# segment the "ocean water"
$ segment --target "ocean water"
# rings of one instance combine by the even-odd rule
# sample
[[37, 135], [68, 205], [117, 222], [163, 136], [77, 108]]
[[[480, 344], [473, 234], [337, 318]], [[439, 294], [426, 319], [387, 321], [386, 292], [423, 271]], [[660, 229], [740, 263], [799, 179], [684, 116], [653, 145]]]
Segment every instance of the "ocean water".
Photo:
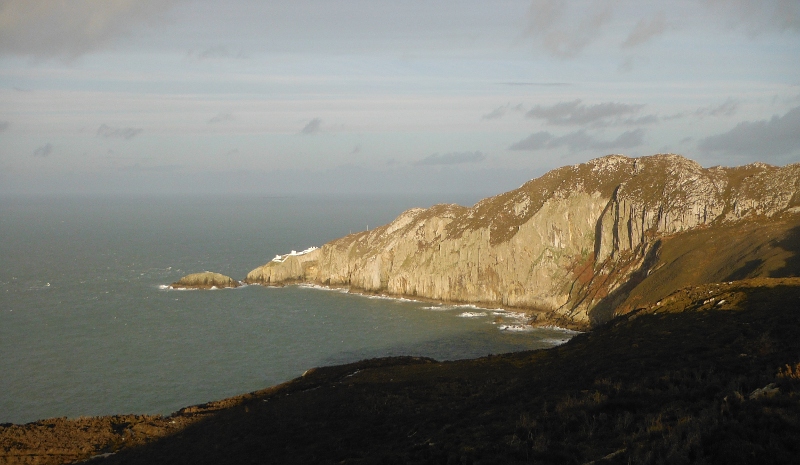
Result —
[[388, 355], [419, 355], [445, 360], [548, 347], [570, 338], [567, 331], [525, 328], [514, 315], [502, 311], [354, 295], [337, 291], [298, 286], [271, 288], [256, 286], [210, 291], [182, 291], [163, 288], [188, 273], [209, 270], [243, 279], [247, 272], [281, 253], [318, 245], [351, 232], [387, 223], [407, 208], [449, 201], [471, 206], [478, 198], [460, 197], [210, 197], [200, 198], [137, 197], [0, 197], [0, 422], [22, 423], [50, 417], [134, 413], [169, 413], [186, 406], [257, 390], [299, 376], [308, 368]]

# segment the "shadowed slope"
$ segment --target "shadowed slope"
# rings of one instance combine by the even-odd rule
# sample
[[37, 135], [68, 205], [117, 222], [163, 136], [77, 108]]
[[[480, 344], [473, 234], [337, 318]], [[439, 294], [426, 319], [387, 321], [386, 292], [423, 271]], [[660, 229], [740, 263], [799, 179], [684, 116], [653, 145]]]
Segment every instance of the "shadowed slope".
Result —
[[441, 363], [417, 358], [382, 359], [317, 369], [284, 385], [221, 402], [186, 409], [164, 423], [198, 415], [200, 419], [169, 436], [146, 444], [125, 449], [124, 431], [114, 444], [122, 451], [91, 463], [536, 463], [583, 463], [603, 459], [603, 463], [707, 462], [712, 463], [794, 463], [800, 448], [796, 440], [800, 427], [800, 279], [762, 278], [728, 284], [711, 284], [679, 290], [656, 305], [624, 315], [557, 348], [463, 361]]

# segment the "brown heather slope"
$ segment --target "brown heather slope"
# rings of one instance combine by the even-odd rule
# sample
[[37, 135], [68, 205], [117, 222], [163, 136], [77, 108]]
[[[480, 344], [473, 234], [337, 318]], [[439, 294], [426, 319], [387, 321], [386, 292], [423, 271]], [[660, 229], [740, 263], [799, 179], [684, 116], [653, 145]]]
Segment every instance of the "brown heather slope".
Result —
[[[526, 309], [541, 323], [584, 329], [609, 320], [618, 306], [621, 313], [689, 284], [736, 278], [794, 275], [798, 266], [781, 264], [780, 257], [795, 254], [796, 228], [800, 227], [800, 164], [776, 167], [759, 163], [733, 168], [705, 168], [681, 156], [668, 154], [637, 158], [613, 155], [554, 170], [512, 191], [481, 201], [471, 208], [439, 204], [428, 209], [410, 209], [385, 226], [340, 238], [312, 251], [275, 260], [248, 273], [247, 283], [273, 285], [300, 282], [349, 287], [353, 291]], [[696, 254], [707, 257], [689, 269], [680, 264]]]
[[519, 463], [712, 463], [796, 463], [800, 449], [800, 278], [760, 278], [690, 287], [666, 296], [657, 304], [631, 312], [555, 348], [445, 363], [410, 357], [372, 360], [312, 370], [302, 377], [270, 389], [183, 410], [170, 417], [122, 416], [72, 420], [46, 420], [27, 425], [0, 425], [0, 463], [60, 463], [105, 452], [117, 452], [89, 463], [108, 464], [343, 463], [347, 464], [410, 463], [466, 464]]

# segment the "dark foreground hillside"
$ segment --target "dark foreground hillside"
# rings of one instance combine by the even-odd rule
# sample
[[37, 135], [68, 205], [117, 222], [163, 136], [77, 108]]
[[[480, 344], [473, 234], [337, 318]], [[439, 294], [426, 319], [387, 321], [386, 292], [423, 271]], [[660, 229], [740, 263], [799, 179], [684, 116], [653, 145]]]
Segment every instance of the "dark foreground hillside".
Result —
[[185, 409], [171, 417], [126, 416], [71, 420], [47, 420], [27, 425], [0, 427], [0, 463], [59, 463], [102, 453], [117, 453], [96, 458], [90, 463], [344, 463], [348, 464], [395, 463], [487, 464], [492, 463], [798, 463], [800, 455], [800, 278], [776, 279], [764, 278], [689, 288], [676, 293], [652, 307], [632, 312], [554, 349], [443, 363], [417, 358], [381, 359], [318, 369], [288, 383], [241, 397]]

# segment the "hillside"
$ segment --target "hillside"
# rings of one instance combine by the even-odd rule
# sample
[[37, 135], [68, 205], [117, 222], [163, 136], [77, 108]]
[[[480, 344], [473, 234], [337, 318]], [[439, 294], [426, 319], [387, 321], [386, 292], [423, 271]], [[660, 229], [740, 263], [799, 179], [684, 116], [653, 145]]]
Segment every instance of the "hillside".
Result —
[[681, 156], [671, 154], [637, 158], [613, 155], [554, 170], [512, 191], [482, 201], [470, 208], [452, 204], [407, 210], [388, 225], [344, 237], [303, 253], [284, 255], [250, 272], [245, 281], [252, 284], [277, 285], [300, 282], [349, 287], [352, 291], [526, 309], [536, 323], [586, 329], [632, 309], [653, 302], [686, 285], [746, 278], [794, 276], [800, 271], [800, 264], [795, 258], [800, 228], [800, 164], [776, 167], [759, 163], [733, 168], [705, 168]]
[[656, 304], [619, 317], [556, 348], [451, 362], [406, 357], [374, 360], [317, 369], [287, 383], [250, 394], [184, 409], [170, 417], [134, 416], [45, 420], [27, 425], [0, 425], [0, 463], [54, 464], [106, 453], [88, 463], [108, 464], [199, 463], [444, 463], [725, 463], [796, 463], [800, 444], [800, 279], [756, 279], [691, 287], [676, 292]]

